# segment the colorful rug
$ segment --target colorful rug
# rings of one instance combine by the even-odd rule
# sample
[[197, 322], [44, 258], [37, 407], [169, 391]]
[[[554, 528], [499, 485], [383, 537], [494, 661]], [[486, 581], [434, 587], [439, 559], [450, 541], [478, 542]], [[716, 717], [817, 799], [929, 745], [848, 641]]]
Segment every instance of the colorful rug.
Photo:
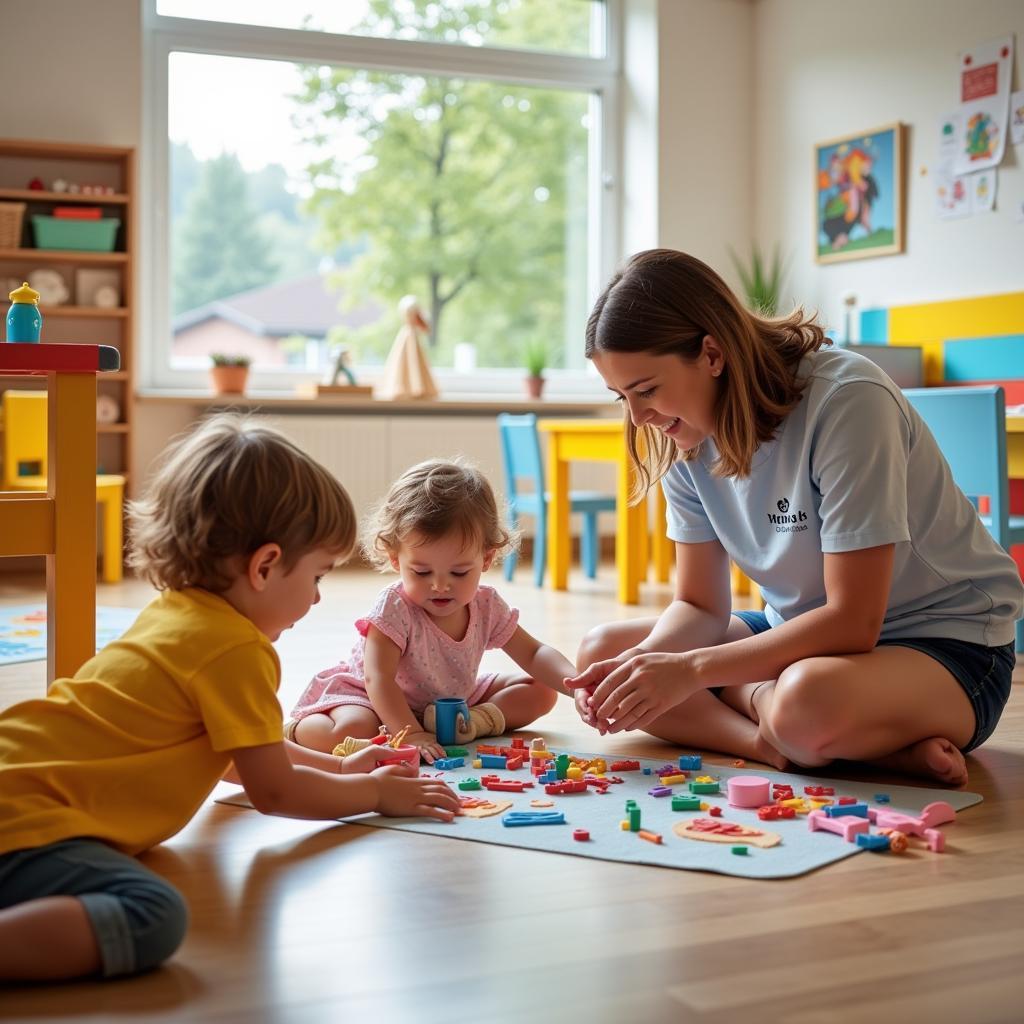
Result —
[[[501, 778], [536, 782], [534, 787], [519, 793], [456, 790], [460, 795], [512, 802], [511, 813], [538, 813], [530, 801], [552, 802], [541, 811], [564, 813], [564, 823], [512, 828], [503, 824], [504, 813], [478, 819], [460, 815], [450, 825], [424, 818], [398, 819], [372, 814], [346, 819], [364, 825], [550, 852], [674, 868], [700, 870], [761, 879], [794, 877], [862, 852], [861, 848], [828, 831], [811, 831], [805, 815], [786, 820], [761, 821], [755, 810], [730, 807], [726, 794], [727, 779], [737, 776], [762, 776], [777, 784], [789, 784], [797, 796], [804, 796], [804, 786], [834, 788], [834, 799], [853, 797], [869, 806], [915, 815], [932, 802], [945, 801], [958, 812], [983, 800], [979, 794], [930, 788], [834, 780], [816, 776], [710, 765], [689, 773], [689, 779], [706, 774], [720, 780], [721, 794], [700, 796], [709, 808], [721, 809], [717, 819], [705, 811], [673, 810], [671, 796], [654, 797], [648, 792], [659, 784], [657, 770], [669, 760], [638, 759], [642, 770], [607, 772], [623, 780], [601, 795], [593, 790], [571, 795], [548, 795], [526, 768], [515, 771], [463, 768], [440, 772], [423, 765], [421, 774], [438, 774], [456, 788], [458, 782], [492, 772]], [[765, 849], [739, 835], [724, 842], [697, 841], [679, 836], [674, 827], [696, 819], [728, 823], [776, 835], [782, 840]], [[956, 856], [956, 832], [965, 826], [955, 823], [939, 827], [946, 837], [946, 853], [932, 853], [917, 839], [902, 856], [924, 863], [933, 858]], [[642, 830], [663, 837], [659, 844], [622, 829], [626, 800], [635, 800], [640, 810]], [[239, 791], [216, 802], [251, 808], [245, 794]], [[680, 797], [690, 793], [686, 782], [669, 787]], [[589, 840], [574, 840], [574, 829], [588, 830]], [[487, 739], [488, 744], [506, 744], [508, 739]], [[745, 846], [744, 854], [733, 853], [733, 846]], [[868, 855], [893, 857], [898, 855], [886, 852]], [[563, 751], [588, 757], [606, 756]]]
[[[46, 659], [47, 654], [46, 609], [45, 603], [30, 605], [0, 606], [0, 666]], [[119, 636], [135, 621], [141, 609], [116, 607], [97, 607], [97, 651]]]

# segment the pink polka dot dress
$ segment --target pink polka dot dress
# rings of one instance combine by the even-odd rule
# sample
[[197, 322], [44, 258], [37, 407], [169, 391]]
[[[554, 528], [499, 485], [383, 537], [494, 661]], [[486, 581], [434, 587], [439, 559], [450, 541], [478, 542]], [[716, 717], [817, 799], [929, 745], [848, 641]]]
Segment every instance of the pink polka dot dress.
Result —
[[414, 714], [421, 718], [424, 708], [440, 697], [464, 698], [470, 706], [480, 702], [497, 673], [478, 673], [485, 650], [505, 647], [518, 627], [519, 611], [510, 608], [491, 586], [481, 585], [469, 606], [469, 622], [464, 637], [457, 641], [443, 632], [429, 614], [406, 597], [399, 581], [380, 592], [371, 613], [355, 622], [359, 634], [349, 659], [316, 674], [290, 714], [295, 720], [347, 704], [373, 708], [365, 686], [365, 638], [371, 624], [394, 642], [402, 653], [395, 678]]

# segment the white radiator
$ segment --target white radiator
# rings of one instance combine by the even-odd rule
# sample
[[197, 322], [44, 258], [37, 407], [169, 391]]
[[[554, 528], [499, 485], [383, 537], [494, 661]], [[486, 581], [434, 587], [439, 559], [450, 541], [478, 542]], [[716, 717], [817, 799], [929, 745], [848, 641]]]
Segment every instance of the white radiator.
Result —
[[344, 486], [352, 499], [360, 519], [367, 513], [371, 505], [381, 499], [391, 482], [390, 459], [390, 418], [385, 416], [289, 416], [268, 417], [269, 421], [303, 450], [327, 468]]
[[[269, 421], [336, 476], [350, 494], [361, 520], [384, 495], [392, 482], [407, 468], [428, 458], [462, 456], [476, 465], [490, 480], [500, 504], [504, 499], [504, 478], [497, 425], [494, 417], [403, 415], [291, 415], [266, 417]], [[573, 466], [571, 486], [614, 493], [614, 469], [609, 463], [581, 463]], [[599, 518], [601, 532], [613, 533], [615, 520], [610, 515]], [[523, 522], [526, 534], [532, 533], [532, 517]]]

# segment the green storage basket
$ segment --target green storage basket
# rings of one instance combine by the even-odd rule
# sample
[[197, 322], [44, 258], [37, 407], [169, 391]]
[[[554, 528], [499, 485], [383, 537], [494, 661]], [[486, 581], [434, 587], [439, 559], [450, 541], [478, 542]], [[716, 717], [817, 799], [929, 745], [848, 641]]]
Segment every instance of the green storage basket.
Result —
[[121, 222], [119, 218], [105, 218], [97, 220], [85, 220], [37, 215], [33, 215], [32, 219], [36, 245], [38, 249], [75, 250], [110, 252], [114, 250], [117, 232]]

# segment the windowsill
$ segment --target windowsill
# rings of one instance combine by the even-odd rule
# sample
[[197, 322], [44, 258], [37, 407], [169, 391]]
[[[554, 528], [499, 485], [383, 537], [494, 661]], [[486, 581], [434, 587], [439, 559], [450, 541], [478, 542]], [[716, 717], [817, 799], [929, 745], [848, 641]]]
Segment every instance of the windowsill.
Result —
[[599, 400], [586, 396], [547, 397], [537, 400], [524, 397], [466, 393], [430, 399], [379, 400], [367, 395], [304, 397], [282, 390], [255, 391], [242, 395], [215, 395], [206, 390], [148, 388], [136, 391], [136, 399], [141, 404], [172, 404], [208, 408], [237, 407], [247, 409], [262, 409], [296, 413], [316, 413], [345, 411], [378, 414], [396, 413], [433, 415], [510, 412], [532, 412], [539, 415], [592, 414], [618, 415], [618, 408], [606, 399]]

